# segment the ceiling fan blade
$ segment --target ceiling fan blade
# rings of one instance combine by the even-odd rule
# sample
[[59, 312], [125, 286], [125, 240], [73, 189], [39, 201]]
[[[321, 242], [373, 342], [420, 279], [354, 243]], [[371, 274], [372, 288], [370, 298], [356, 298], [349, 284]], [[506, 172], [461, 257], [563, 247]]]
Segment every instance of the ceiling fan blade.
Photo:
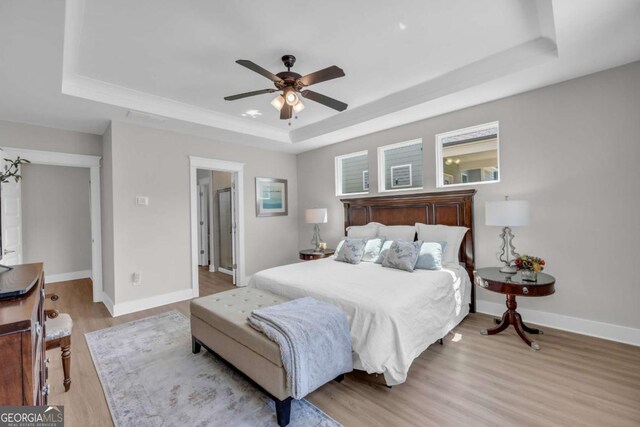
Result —
[[282, 82], [283, 80], [279, 77], [249, 60], [237, 60], [236, 63], [245, 67], [275, 82]]
[[284, 120], [291, 119], [293, 110], [293, 107], [288, 104], [285, 102], [283, 106], [280, 111], [280, 119]]
[[315, 72], [304, 76], [298, 79], [304, 86], [308, 86], [329, 80], [345, 76], [344, 71], [340, 68], [334, 65], [324, 69]]
[[338, 111], [343, 111], [349, 106], [342, 102], [321, 94], [310, 90], [304, 90], [300, 92], [302, 96], [306, 98], [322, 104], [326, 106], [334, 109]]
[[231, 101], [248, 97], [267, 93], [272, 93], [278, 90], [276, 89], [262, 89], [264, 90], [260, 90], [238, 94], [231, 96], [224, 97], [225, 100], [230, 101]]

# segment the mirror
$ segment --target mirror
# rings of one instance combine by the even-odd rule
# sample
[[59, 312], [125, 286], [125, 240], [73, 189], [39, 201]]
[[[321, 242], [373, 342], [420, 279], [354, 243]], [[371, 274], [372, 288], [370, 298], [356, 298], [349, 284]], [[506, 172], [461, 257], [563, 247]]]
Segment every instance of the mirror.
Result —
[[448, 187], [452, 186], [499, 182], [500, 178], [499, 171], [499, 128], [498, 121], [486, 124], [480, 125], [436, 135], [436, 151], [437, 187]]

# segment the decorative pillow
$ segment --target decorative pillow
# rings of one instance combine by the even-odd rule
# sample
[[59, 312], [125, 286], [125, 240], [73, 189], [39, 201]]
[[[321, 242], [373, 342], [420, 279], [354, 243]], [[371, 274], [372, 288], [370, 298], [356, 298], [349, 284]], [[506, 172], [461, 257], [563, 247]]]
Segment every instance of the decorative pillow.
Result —
[[378, 229], [378, 236], [384, 236], [388, 240], [400, 241], [413, 242], [415, 237], [416, 232], [416, 228], [413, 226], [408, 226], [402, 225], [392, 226], [380, 225]]
[[385, 240], [382, 246], [378, 257], [377, 258], [374, 262], [378, 264], [381, 264], [385, 258], [391, 246], [394, 241], [392, 240]]
[[352, 264], [358, 264], [361, 260], [365, 250], [366, 241], [361, 239], [346, 239], [340, 248], [339, 252], [338, 252], [335, 260]]
[[351, 226], [347, 228], [347, 237], [352, 238], [366, 239], [370, 239], [374, 238], [378, 236], [378, 225], [375, 223], [371, 223], [363, 226]]
[[418, 258], [420, 247], [423, 242], [413, 242], [395, 241], [390, 247], [382, 263], [382, 267], [387, 267], [394, 268], [411, 272], [413, 271]]
[[335, 252], [336, 257], [337, 255], [340, 250], [346, 239], [341, 239], [343, 240], [340, 240], [336, 247]]
[[429, 242], [445, 242], [448, 244], [443, 248], [442, 265], [459, 263], [458, 255], [461, 243], [466, 233], [469, 229], [465, 227], [440, 225], [431, 225], [416, 223], [415, 227], [416, 227], [418, 234], [418, 240]]
[[361, 262], [376, 262], [380, 254], [383, 245], [386, 240], [383, 238], [377, 237], [377, 238], [367, 240], [364, 250], [364, 252]]
[[419, 255], [414, 269], [439, 270], [442, 268], [442, 244], [438, 242], [423, 242], [420, 247]]

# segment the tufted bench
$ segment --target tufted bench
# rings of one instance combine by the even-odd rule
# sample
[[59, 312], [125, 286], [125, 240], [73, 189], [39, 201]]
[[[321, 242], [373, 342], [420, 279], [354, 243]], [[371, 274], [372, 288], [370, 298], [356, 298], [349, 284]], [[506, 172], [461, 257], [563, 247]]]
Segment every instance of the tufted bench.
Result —
[[287, 385], [285, 371], [282, 364], [280, 352], [278, 345], [250, 326], [247, 319], [253, 309], [282, 303], [289, 300], [254, 288], [239, 288], [191, 300], [191, 316], [192, 352], [198, 353], [202, 345], [217, 354], [263, 388], [275, 400], [277, 417], [279, 426], [285, 426], [289, 423], [291, 404], [290, 390]]

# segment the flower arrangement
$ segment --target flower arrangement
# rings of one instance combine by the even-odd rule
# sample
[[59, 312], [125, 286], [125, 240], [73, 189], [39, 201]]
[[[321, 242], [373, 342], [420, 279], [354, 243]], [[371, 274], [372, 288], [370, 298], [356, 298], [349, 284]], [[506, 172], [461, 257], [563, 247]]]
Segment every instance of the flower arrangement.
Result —
[[545, 265], [545, 261], [541, 258], [527, 255], [520, 255], [515, 261], [515, 265], [518, 270], [525, 270], [538, 272], [543, 270]]
[[0, 171], [0, 183], [4, 183], [8, 182], [11, 177], [17, 182], [22, 178], [19, 173], [20, 169], [20, 165], [30, 163], [29, 160], [18, 157], [14, 160], [8, 159], [4, 159], [7, 163], [4, 167], [4, 171]]

